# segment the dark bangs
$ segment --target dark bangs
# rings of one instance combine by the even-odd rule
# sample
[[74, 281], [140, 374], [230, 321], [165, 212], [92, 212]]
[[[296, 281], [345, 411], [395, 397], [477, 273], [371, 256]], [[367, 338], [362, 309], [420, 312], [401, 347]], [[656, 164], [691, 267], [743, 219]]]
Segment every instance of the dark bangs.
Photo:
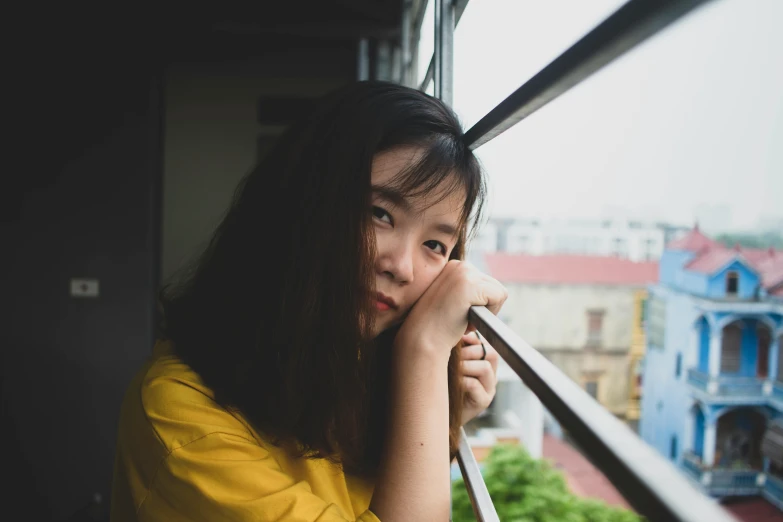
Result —
[[[459, 228], [463, 233], [469, 228], [474, 230], [480, 221], [486, 190], [480, 166], [476, 158], [459, 136], [445, 135], [437, 135], [421, 142], [404, 144], [423, 148], [425, 152], [384, 186], [410, 198], [428, 196], [428, 203], [434, 205], [457, 193], [463, 193], [466, 199], [460, 213]], [[396, 144], [380, 150], [379, 153], [391, 150], [403, 144]], [[461, 237], [461, 243], [468, 238]]]

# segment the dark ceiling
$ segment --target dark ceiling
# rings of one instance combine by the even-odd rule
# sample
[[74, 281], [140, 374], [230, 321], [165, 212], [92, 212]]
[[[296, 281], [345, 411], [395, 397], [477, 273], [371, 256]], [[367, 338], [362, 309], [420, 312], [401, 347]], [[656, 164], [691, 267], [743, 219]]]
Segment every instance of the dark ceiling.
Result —
[[102, 3], [81, 11], [71, 3], [54, 3], [35, 12], [15, 13], [10, 34], [12, 102], [10, 123], [20, 146], [13, 148], [20, 156], [16, 169], [18, 188], [6, 192], [13, 200], [44, 184], [76, 155], [107, 130], [120, 124], [125, 114], [143, 110], [147, 106], [150, 81], [171, 63], [238, 61], [264, 57], [265, 53], [332, 49], [342, 53], [355, 53], [358, 39], [362, 37], [395, 40], [399, 38], [403, 0], [299, 0], [269, 2], [190, 4], [182, 8], [159, 4], [146, 8], [137, 3], [128, 4]]

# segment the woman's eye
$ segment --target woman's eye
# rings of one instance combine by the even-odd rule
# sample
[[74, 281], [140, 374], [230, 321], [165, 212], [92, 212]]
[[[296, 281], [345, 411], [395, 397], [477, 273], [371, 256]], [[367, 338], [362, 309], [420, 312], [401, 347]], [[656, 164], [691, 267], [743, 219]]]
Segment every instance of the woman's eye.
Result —
[[430, 249], [439, 254], [444, 255], [446, 254], [446, 246], [439, 242], [434, 240], [431, 240], [424, 243]]
[[387, 211], [382, 208], [377, 206], [372, 206], [372, 210], [374, 217], [380, 220], [390, 224], [392, 223], [391, 216]]

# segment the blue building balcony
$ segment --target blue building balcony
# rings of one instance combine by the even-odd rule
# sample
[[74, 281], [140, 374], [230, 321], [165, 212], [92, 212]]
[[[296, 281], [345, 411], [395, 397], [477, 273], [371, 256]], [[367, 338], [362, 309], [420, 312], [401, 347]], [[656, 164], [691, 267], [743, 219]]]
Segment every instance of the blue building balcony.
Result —
[[770, 406], [775, 408], [780, 411], [783, 411], [783, 382], [775, 381], [772, 386], [771, 392], [768, 403]]
[[783, 479], [770, 475], [766, 475], [765, 481], [762, 490], [762, 496], [779, 509], [783, 510]]
[[[712, 377], [695, 369], [690, 369], [687, 381], [694, 395], [700, 400], [709, 404], [719, 403], [724, 404], [762, 405], [767, 403], [773, 392], [773, 386], [765, 379], [754, 377], [723, 375]], [[783, 382], [778, 393], [778, 399], [783, 406]]]
[[[701, 463], [699, 458], [690, 451], [683, 452], [682, 467], [686, 475], [694, 481], [708, 495], [718, 497], [759, 495], [766, 486], [766, 482], [770, 477], [760, 470], [740, 468], [705, 467]], [[783, 482], [778, 481], [771, 489], [771, 493], [779, 496], [783, 491]]]

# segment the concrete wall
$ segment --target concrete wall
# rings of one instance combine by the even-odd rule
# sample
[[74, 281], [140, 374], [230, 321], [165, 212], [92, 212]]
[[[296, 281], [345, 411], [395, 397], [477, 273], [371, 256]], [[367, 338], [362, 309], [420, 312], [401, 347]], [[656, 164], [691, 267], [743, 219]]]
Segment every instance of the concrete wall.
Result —
[[[338, 75], [306, 81], [274, 75], [294, 72], [290, 64], [258, 62], [252, 63], [216, 64], [182, 64], [169, 68], [166, 77], [166, 96], [162, 260], [162, 273], [165, 280], [202, 250], [227, 209], [239, 181], [256, 163], [259, 142], [271, 144], [282, 129], [262, 126], [257, 123], [257, 101], [260, 96], [317, 97], [347, 82], [350, 78]], [[289, 58], [295, 62], [296, 55]]]
[[511, 283], [506, 285], [509, 292], [509, 297], [501, 313], [501, 318], [505, 318], [510, 327], [530, 344], [539, 350], [556, 349], [568, 349], [581, 350], [586, 345], [588, 334], [588, 320], [587, 311], [591, 309], [604, 309], [603, 330], [603, 348], [628, 351], [631, 341], [633, 314], [633, 298], [636, 287], [623, 287], [588, 285], [539, 285]]
[[[639, 433], [644, 440], [655, 448], [664, 456], [669, 457], [672, 436], [676, 436], [678, 449], [677, 462], [681, 460], [682, 452], [693, 448], [693, 433], [686, 434], [686, 420], [693, 402], [687, 387], [687, 370], [698, 367], [699, 337], [696, 322], [700, 315], [690, 296], [661, 287], [654, 287], [653, 292], [657, 299], [666, 299], [666, 326], [664, 347], [648, 347], [646, 352], [642, 382], [643, 389]], [[680, 375], [676, 377], [676, 363], [678, 354], [682, 354], [682, 369]]]
[[695, 254], [687, 251], [679, 251], [665, 250], [661, 258], [659, 266], [660, 274], [660, 282], [671, 286], [676, 284], [677, 275], [681, 272], [682, 267], [694, 258]]
[[706, 296], [708, 292], [709, 282], [709, 276], [706, 274], [685, 270], [681, 270], [676, 274], [675, 284], [675, 288], [695, 295]]
[[624, 415], [628, 407], [629, 395], [629, 358], [627, 352], [595, 353], [580, 351], [553, 351], [541, 350], [543, 355], [581, 387], [585, 388], [586, 382], [591, 381], [597, 382], [597, 400], [614, 414], [619, 415]]
[[[598, 381], [598, 400], [611, 411], [617, 414], [624, 414], [628, 406], [629, 380], [629, 351], [631, 346], [634, 316], [634, 295], [638, 288], [585, 285], [533, 285], [512, 283], [507, 285], [509, 296], [500, 316], [513, 330], [532, 346], [541, 352], [582, 388], [587, 381]], [[588, 336], [588, 318], [587, 311], [592, 309], [604, 309], [602, 346], [595, 349], [585, 349]]]

